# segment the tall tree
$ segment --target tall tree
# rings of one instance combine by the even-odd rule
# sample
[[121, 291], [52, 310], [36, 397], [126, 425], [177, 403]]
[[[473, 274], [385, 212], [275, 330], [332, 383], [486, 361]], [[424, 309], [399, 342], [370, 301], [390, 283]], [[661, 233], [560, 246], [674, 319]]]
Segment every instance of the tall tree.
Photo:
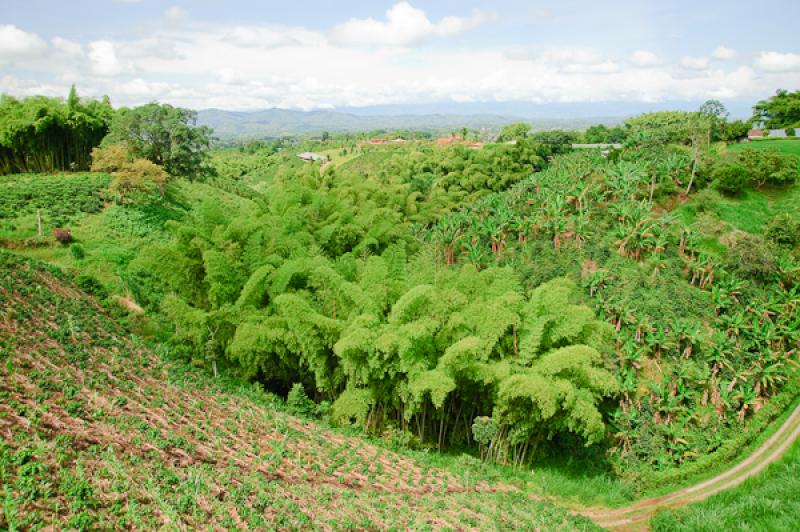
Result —
[[171, 176], [184, 177], [192, 180], [201, 178], [209, 172], [210, 168], [207, 164], [207, 153], [212, 137], [210, 128], [203, 126], [196, 126], [196, 111], [175, 107], [168, 104], [150, 103], [136, 108], [121, 108], [115, 115], [111, 123], [108, 135], [103, 142], [103, 146], [123, 143], [127, 145], [134, 158], [144, 158], [164, 168]]

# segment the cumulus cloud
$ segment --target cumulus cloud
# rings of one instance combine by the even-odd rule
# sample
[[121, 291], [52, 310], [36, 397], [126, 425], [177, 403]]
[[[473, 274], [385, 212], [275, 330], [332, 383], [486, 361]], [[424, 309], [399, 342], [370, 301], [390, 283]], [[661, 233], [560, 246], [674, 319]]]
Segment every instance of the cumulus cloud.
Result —
[[22, 59], [38, 56], [45, 52], [47, 48], [47, 44], [36, 34], [26, 32], [13, 25], [0, 25], [0, 62]]
[[683, 67], [692, 70], [708, 70], [710, 62], [708, 57], [695, 57], [685, 56], [681, 58], [680, 63]]
[[525, 47], [508, 50], [505, 55], [508, 59], [527, 61], [551, 68], [563, 73], [584, 73], [605, 74], [617, 72], [621, 69], [618, 63], [605, 57], [596, 50], [588, 48], [572, 48], [568, 47], [552, 48]]
[[337, 44], [352, 45], [414, 46], [433, 38], [450, 37], [495, 20], [496, 15], [492, 12], [475, 9], [469, 17], [446, 16], [437, 23], [431, 21], [423, 10], [414, 7], [406, 1], [394, 4], [386, 13], [386, 21], [380, 21], [370, 18], [362, 19], [354, 18], [333, 28], [330, 32], [331, 41]]
[[769, 72], [781, 73], [792, 72], [800, 72], [800, 54], [792, 53], [783, 53], [772, 51], [760, 53], [755, 62], [756, 66], [762, 70]]
[[75, 57], [79, 57], [83, 55], [83, 48], [79, 43], [56, 36], [50, 40], [55, 49], [69, 56]]
[[298, 40], [285, 32], [267, 28], [251, 26], [238, 26], [228, 30], [221, 39], [235, 46], [246, 47], [271, 49], [286, 46], [301, 44]]
[[727, 61], [735, 58], [737, 54], [736, 50], [723, 46], [718, 46], [712, 53], [712, 55], [715, 59]]
[[654, 53], [649, 51], [643, 50], [636, 50], [631, 56], [631, 62], [635, 65], [641, 67], [652, 67], [661, 64], [661, 59]]
[[117, 55], [114, 43], [105, 40], [89, 42], [89, 50], [88, 55], [91, 65], [91, 69], [93, 73], [99, 76], [109, 77], [117, 75], [123, 72], [123, 67]]

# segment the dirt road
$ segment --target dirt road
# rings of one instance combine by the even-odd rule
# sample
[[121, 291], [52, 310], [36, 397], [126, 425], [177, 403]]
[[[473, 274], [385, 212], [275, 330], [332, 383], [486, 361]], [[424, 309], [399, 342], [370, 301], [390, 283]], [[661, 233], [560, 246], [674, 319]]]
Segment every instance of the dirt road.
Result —
[[721, 491], [734, 487], [762, 471], [770, 464], [778, 460], [800, 436], [800, 406], [799, 404], [778, 430], [758, 449], [739, 464], [720, 474], [693, 486], [682, 489], [666, 495], [641, 501], [626, 507], [612, 509], [590, 508], [577, 512], [590, 518], [598, 525], [613, 530], [648, 530], [648, 520], [660, 509], [680, 507], [695, 502], [703, 500]]

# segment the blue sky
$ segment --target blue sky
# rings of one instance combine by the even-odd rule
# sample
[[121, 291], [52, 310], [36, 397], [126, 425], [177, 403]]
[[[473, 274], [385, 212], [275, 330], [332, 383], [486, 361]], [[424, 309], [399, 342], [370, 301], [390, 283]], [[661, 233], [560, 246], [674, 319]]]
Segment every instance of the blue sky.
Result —
[[85, 96], [110, 95], [114, 104], [131, 105], [156, 99], [195, 108], [256, 109], [274, 107], [311, 109], [439, 102], [518, 102], [574, 104], [613, 102], [697, 102], [708, 98], [751, 103], [781, 88], [800, 89], [800, 1], [779, 0], [761, 3], [733, 1], [596, 1], [526, 2], [514, 0], [490, 2], [452, 1], [329, 2], [214, 1], [98, 0], [86, 1], [0, 0], [0, 91], [21, 96], [37, 93], [62, 96], [73, 82]]

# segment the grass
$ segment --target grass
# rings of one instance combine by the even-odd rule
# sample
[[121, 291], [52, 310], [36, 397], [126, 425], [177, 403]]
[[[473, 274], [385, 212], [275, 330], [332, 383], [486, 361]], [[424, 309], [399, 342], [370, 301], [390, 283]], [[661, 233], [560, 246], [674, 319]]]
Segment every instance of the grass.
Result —
[[330, 161], [330, 163], [333, 168], [337, 168], [352, 160], [357, 158], [362, 155], [361, 149], [352, 148], [346, 153], [342, 153], [346, 150], [343, 148], [334, 148], [317, 152], [318, 153], [327, 156]]
[[462, 460], [460, 471], [447, 470], [311, 422], [291, 417], [282, 411], [282, 401], [258, 388], [223, 378], [214, 379], [169, 356], [168, 350], [150, 348], [121, 329], [118, 319], [78, 290], [55, 269], [0, 251], [0, 529], [213, 528], [298, 529], [500, 529], [595, 530], [591, 522], [550, 504], [534, 499], [511, 484], [495, 483], [477, 460]]
[[652, 530], [663, 531], [690, 530], [694, 531], [741, 530], [795, 530], [800, 516], [800, 442], [796, 442], [785, 456], [779, 461], [769, 466], [767, 470], [736, 487], [722, 492], [701, 503], [676, 511], [665, 511], [658, 514], [651, 521]]
[[728, 145], [728, 149], [735, 151], [738, 151], [746, 149], [776, 149], [782, 152], [800, 156], [800, 137], [794, 137], [796, 138], [778, 139], [773, 139], [759, 140], [748, 143], [736, 143]]
[[697, 222], [700, 218], [700, 207], [719, 221], [733, 228], [753, 234], [763, 234], [765, 224], [773, 217], [782, 214], [788, 214], [800, 217], [800, 184], [796, 184], [790, 187], [768, 187], [758, 190], [747, 190], [737, 197], [729, 197], [721, 196], [717, 201], [709, 202], [704, 198], [689, 202], [676, 211], [676, 215], [685, 223], [690, 224]]
[[[111, 293], [122, 294], [126, 292], [122, 276], [128, 264], [143, 246], [158, 241], [170, 240], [172, 236], [165, 228], [166, 221], [183, 219], [188, 212], [209, 201], [219, 208], [230, 210], [254, 208], [254, 201], [205, 183], [192, 183], [182, 180], [171, 182], [165, 199], [155, 198], [149, 203], [124, 206], [102, 201], [102, 194], [108, 178], [102, 174], [68, 174], [55, 176], [21, 175], [0, 177], [0, 240], [20, 254], [56, 265], [64, 269], [90, 275], [101, 281]], [[57, 224], [70, 230], [74, 242], [83, 248], [85, 256], [79, 259], [73, 255], [69, 245], [60, 245], [52, 237], [50, 220], [55, 216], [62, 222]], [[41, 206], [45, 229], [41, 241], [33, 238], [38, 233], [35, 209]], [[81, 192], [76, 200], [74, 192]], [[17, 192], [13, 195], [9, 193], [12, 189]], [[55, 191], [49, 191], [48, 187], [54, 187]]]

